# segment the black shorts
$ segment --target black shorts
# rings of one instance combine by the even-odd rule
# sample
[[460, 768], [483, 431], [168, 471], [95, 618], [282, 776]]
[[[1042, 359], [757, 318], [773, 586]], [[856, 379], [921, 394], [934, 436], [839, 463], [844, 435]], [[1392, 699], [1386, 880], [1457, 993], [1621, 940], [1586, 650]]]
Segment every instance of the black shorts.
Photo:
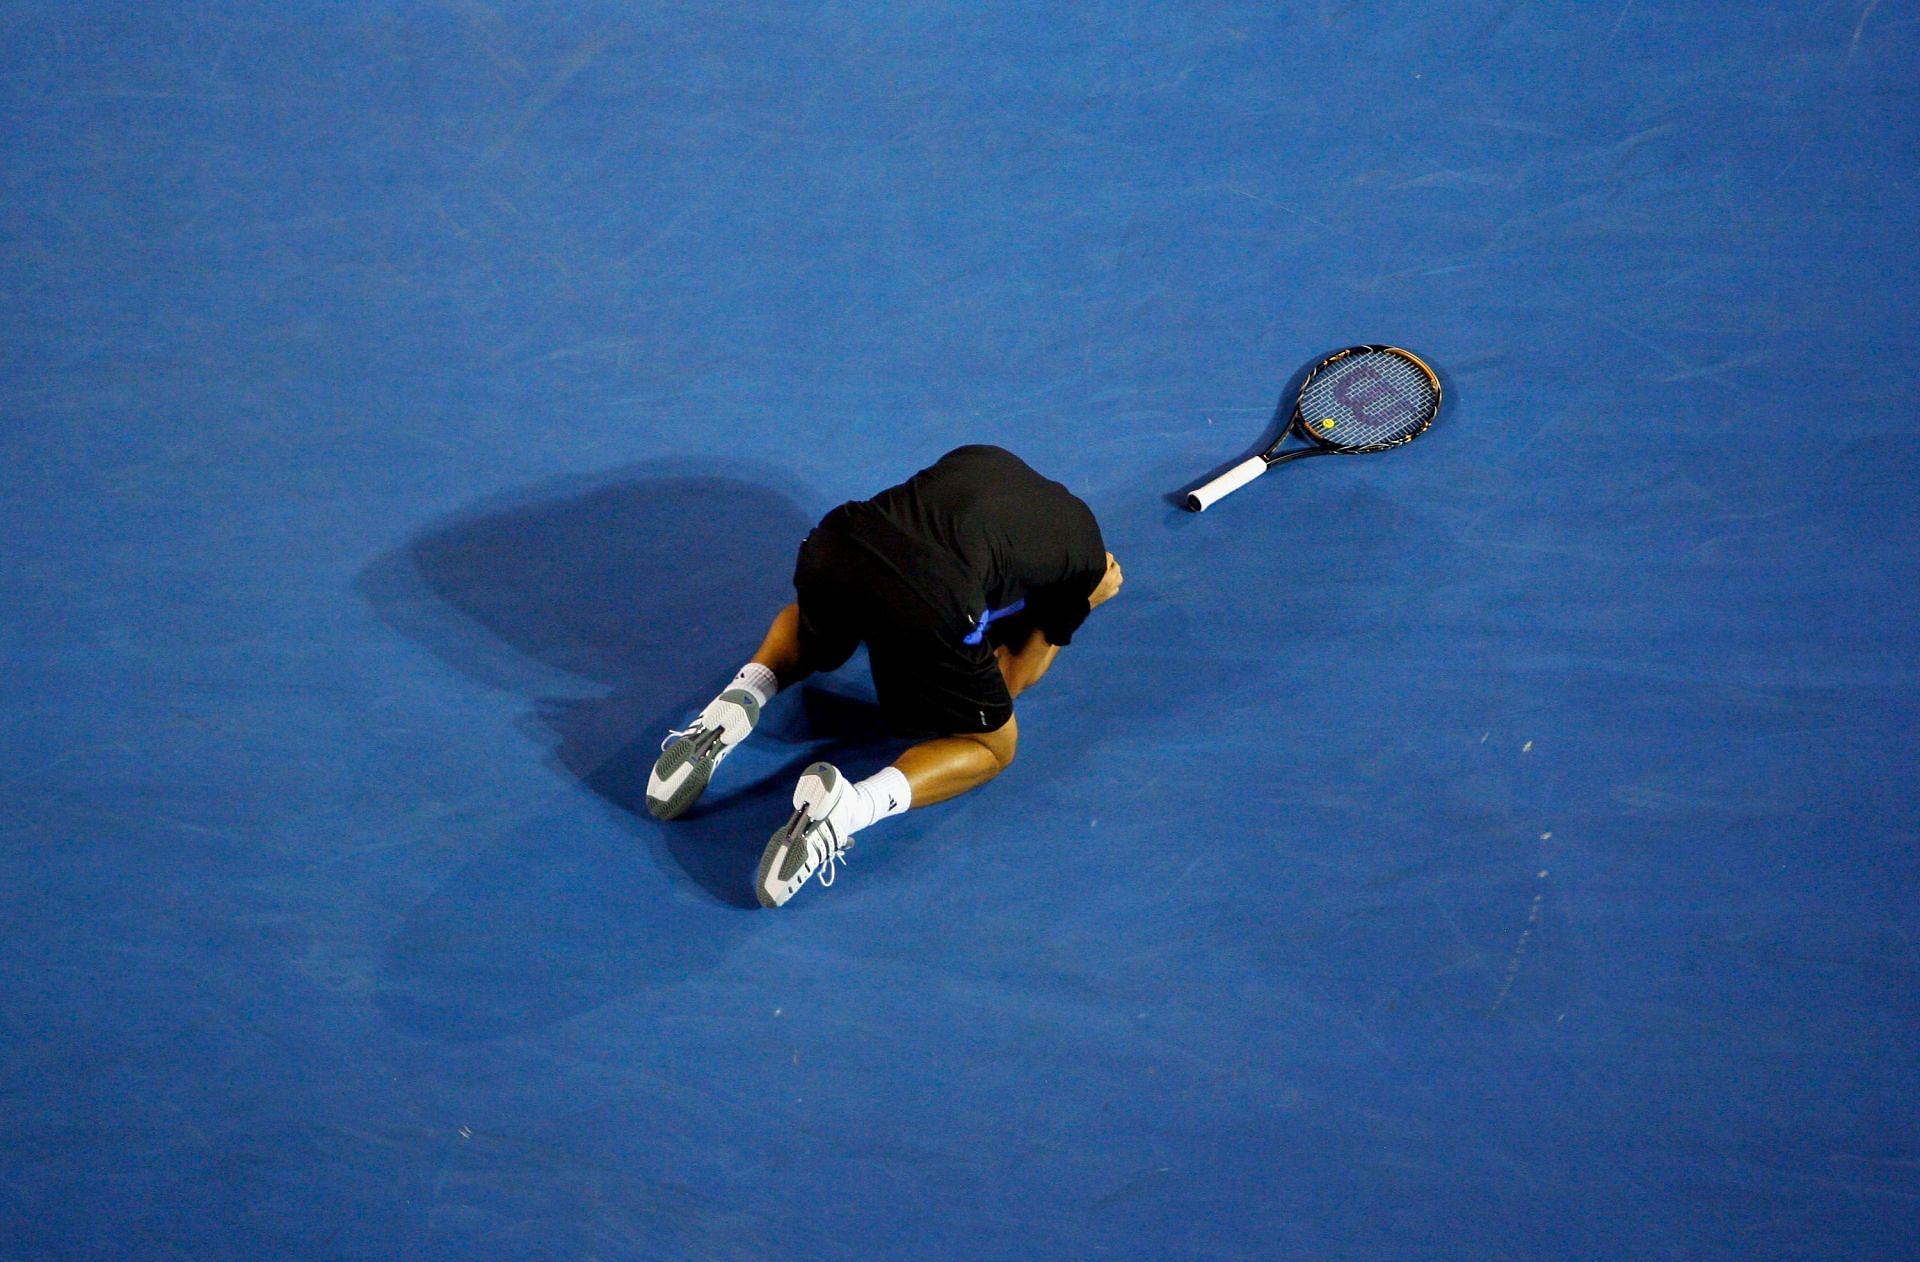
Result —
[[[993, 650], [1011, 634], [1023, 635], [1017, 618], [994, 624], [991, 635], [965, 643], [980, 610], [967, 608], [965, 575], [957, 573], [951, 585], [926, 580], [956, 562], [903, 536], [878, 547], [871, 538], [837, 528], [835, 514], [830, 514], [802, 543], [793, 578], [798, 596], [800, 643], [806, 668], [825, 672], [843, 665], [862, 641], [867, 645], [875, 688], [885, 721], [899, 735], [915, 738], [997, 731], [1013, 717], [1013, 704]], [[942, 590], [952, 590], [952, 599], [941, 599]]]

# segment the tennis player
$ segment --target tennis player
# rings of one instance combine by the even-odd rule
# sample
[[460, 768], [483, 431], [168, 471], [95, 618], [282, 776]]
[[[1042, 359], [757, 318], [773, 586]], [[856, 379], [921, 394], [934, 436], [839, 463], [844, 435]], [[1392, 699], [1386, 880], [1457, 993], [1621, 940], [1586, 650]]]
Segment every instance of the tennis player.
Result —
[[889, 766], [855, 783], [829, 762], [814, 763], [799, 777], [789, 821], [772, 835], [759, 866], [755, 891], [765, 907], [783, 906], [815, 873], [828, 886], [856, 833], [887, 817], [954, 798], [992, 779], [1013, 762], [1019, 737], [1013, 699], [1044, 676], [1093, 608], [1115, 595], [1124, 579], [1087, 504], [1004, 449], [978, 445], [958, 448], [898, 486], [831, 510], [801, 545], [794, 576], [797, 600], [777, 613], [760, 648], [687, 730], [670, 733], [648, 780], [648, 809], [663, 820], [681, 815], [704, 791], [717, 765], [753, 731], [761, 711], [776, 693], [815, 672], [837, 669], [865, 642], [882, 715], [898, 735], [916, 741]]

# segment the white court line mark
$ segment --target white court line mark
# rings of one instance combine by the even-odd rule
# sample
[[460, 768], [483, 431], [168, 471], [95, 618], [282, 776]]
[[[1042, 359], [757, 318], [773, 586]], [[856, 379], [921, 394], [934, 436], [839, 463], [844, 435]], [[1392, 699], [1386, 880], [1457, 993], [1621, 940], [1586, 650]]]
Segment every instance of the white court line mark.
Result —
[[1870, 0], [1863, 9], [1853, 31], [1843, 68], [1850, 66], [1860, 44], [1866, 23], [1879, 4], [1881, 0]]
[[1509, 958], [1500, 990], [1487, 1012], [1488, 1017], [1496, 1014], [1508, 998], [1516, 982], [1529, 947], [1541, 921], [1545, 892], [1545, 883], [1550, 870], [1543, 868], [1537, 871], [1536, 880], [1540, 882], [1531, 904], [1526, 923]]
[[614, 41], [614, 35], [605, 34], [579, 46], [569, 60], [541, 91], [529, 100], [513, 123], [482, 155], [474, 165], [475, 170], [491, 164], [513, 145], [533, 121], [553, 105], [565, 91], [570, 82], [597, 60]]
[[1644, 335], [1613, 319], [1603, 312], [1596, 309], [1592, 313], [1594, 317], [1647, 348], [1675, 368], [1685, 372], [1693, 372], [1695, 365], [1674, 355], [1659, 342]]
[[30, 770], [19, 773], [0, 782], [0, 790], [8, 790], [34, 779], [55, 768], [93, 751], [100, 747], [88, 746], [78, 749], [70, 750]]
[[1333, 226], [1274, 199], [1245, 190], [1230, 182], [1227, 186], [1229, 193], [1243, 197], [1261, 204], [1273, 206], [1287, 213], [1337, 235], [1358, 239], [1357, 234], [1345, 229]]

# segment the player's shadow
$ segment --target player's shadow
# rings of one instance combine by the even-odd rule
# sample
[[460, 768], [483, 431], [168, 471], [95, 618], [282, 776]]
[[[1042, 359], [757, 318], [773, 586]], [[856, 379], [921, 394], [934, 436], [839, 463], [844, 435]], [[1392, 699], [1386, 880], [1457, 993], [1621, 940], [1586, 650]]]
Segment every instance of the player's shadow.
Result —
[[[802, 687], [769, 709], [754, 737], [731, 758], [703, 806], [671, 825], [652, 820], [644, 805], [645, 778], [664, 731], [685, 721], [753, 650], [773, 613], [791, 598], [790, 558], [811, 521], [770, 471], [658, 462], [479, 505], [425, 530], [360, 573], [358, 591], [386, 623], [469, 678], [527, 699], [523, 725], [561, 777], [598, 795], [632, 848], [581, 835], [574, 805], [529, 800], [505, 818], [476, 826], [465, 861], [413, 908], [388, 941], [377, 1003], [391, 1021], [426, 1035], [460, 1041], [543, 1027], [660, 981], [673, 982], [712, 967], [759, 919], [714, 920], [726, 907], [753, 908], [752, 876], [767, 835], [784, 817], [799, 768], [816, 757], [854, 758], [883, 738], [874, 707], [844, 682]], [[671, 878], [663, 891], [646, 870], [647, 855]]]
[[383, 619], [470, 677], [529, 698], [526, 730], [548, 748], [554, 766], [616, 808], [628, 828], [714, 897], [733, 906], [754, 907], [750, 877], [767, 835], [786, 813], [785, 795], [806, 762], [852, 753], [886, 739], [870, 699], [807, 685], [769, 709], [753, 739], [736, 753], [701, 806], [669, 826], [650, 819], [644, 801], [646, 777], [664, 732], [684, 724], [753, 651], [773, 614], [791, 598], [791, 557], [812, 522], [767, 470], [725, 471], [678, 463], [646, 465], [477, 507], [426, 531], [364, 572], [359, 587]]

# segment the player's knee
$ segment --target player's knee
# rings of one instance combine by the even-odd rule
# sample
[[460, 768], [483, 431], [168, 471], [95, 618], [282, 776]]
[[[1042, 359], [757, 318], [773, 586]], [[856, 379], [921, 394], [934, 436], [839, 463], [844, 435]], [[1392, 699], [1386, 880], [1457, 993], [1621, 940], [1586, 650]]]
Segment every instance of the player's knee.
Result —
[[975, 734], [971, 737], [989, 752], [995, 761], [991, 775], [997, 775], [1008, 768], [1014, 760], [1018, 745], [1018, 727], [1012, 718], [1000, 728], [988, 733]]

